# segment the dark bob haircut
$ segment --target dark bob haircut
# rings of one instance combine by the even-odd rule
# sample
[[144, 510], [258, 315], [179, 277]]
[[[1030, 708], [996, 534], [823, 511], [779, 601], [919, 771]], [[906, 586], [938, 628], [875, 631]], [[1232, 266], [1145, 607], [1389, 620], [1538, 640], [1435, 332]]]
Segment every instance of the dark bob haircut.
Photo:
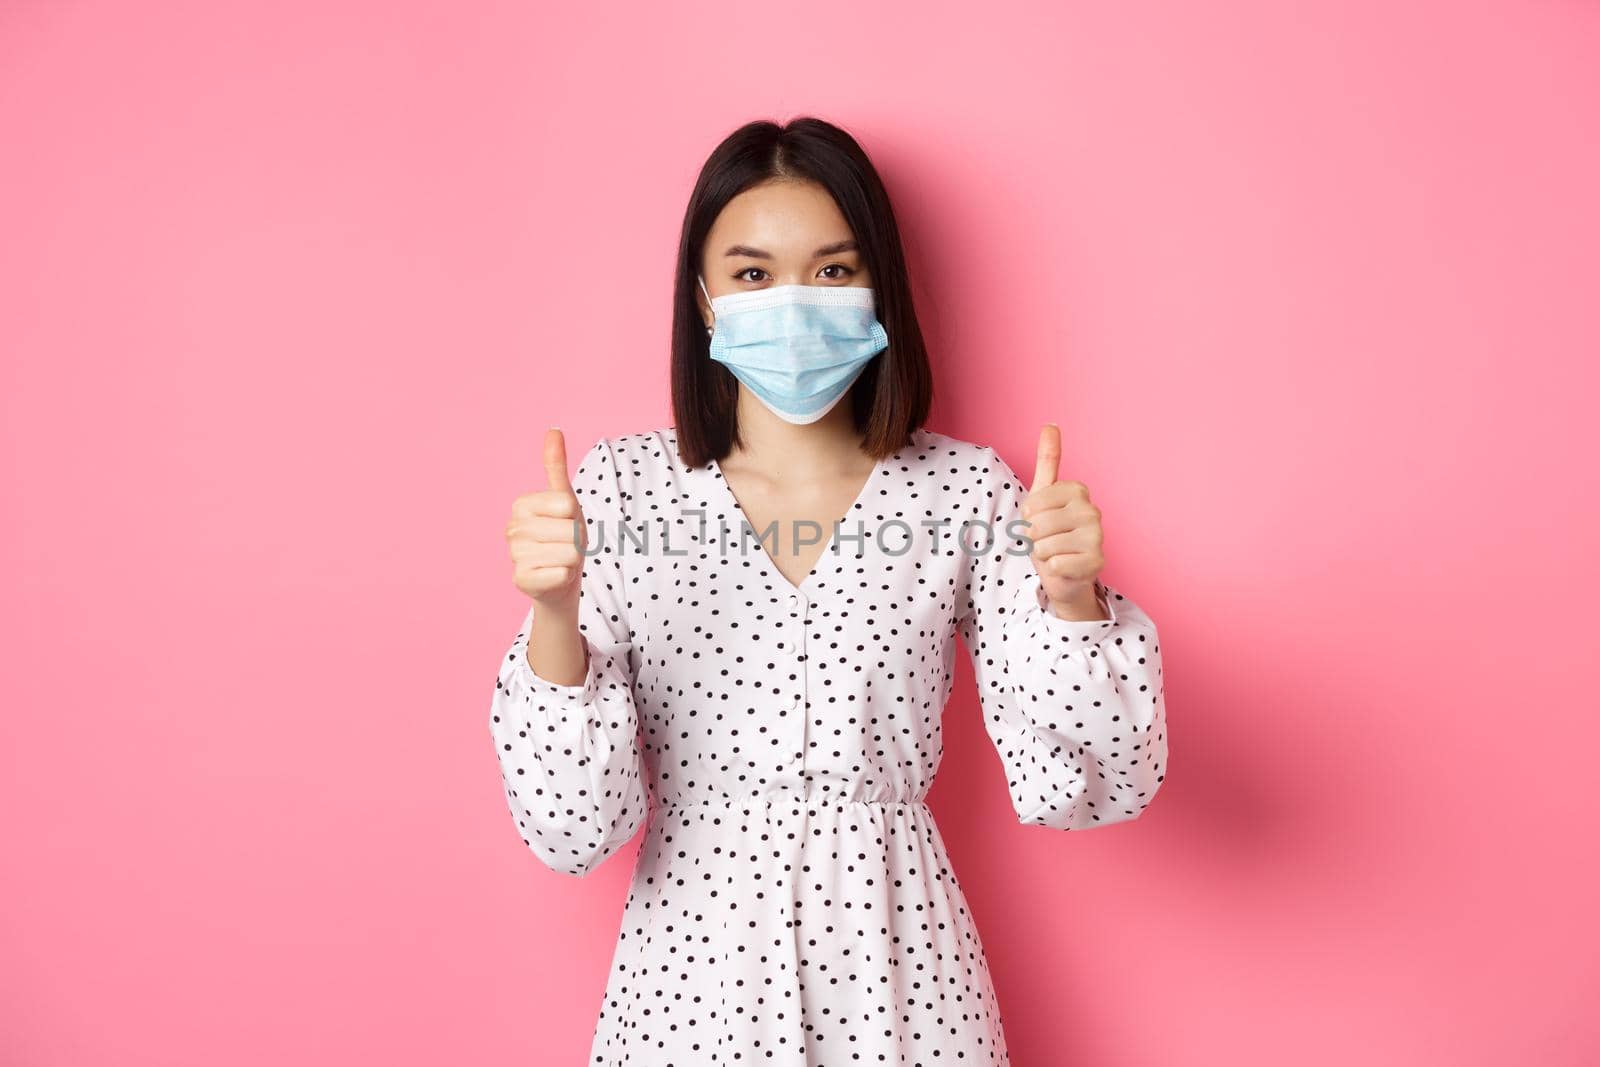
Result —
[[755, 121], [738, 128], [717, 146], [702, 168], [686, 209], [677, 260], [671, 358], [672, 403], [679, 453], [686, 465], [699, 466], [724, 458], [740, 440], [737, 423], [737, 378], [722, 364], [709, 358], [709, 340], [696, 298], [698, 265], [709, 230], [724, 207], [743, 191], [770, 179], [806, 180], [820, 185], [831, 194], [859, 245], [861, 256], [873, 280], [878, 318], [888, 335], [889, 347], [866, 365], [847, 397], [865, 450], [880, 459], [909, 443], [911, 432], [924, 424], [931, 404], [934, 383], [925, 345], [914, 311], [904, 251], [888, 194], [866, 154], [850, 134], [821, 119], [801, 116], [782, 126], [770, 121]]

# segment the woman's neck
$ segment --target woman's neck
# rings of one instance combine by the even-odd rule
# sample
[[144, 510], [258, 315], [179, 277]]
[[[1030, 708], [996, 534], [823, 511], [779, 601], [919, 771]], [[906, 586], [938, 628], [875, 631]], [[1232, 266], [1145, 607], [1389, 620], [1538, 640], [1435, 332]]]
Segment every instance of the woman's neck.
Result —
[[775, 415], [741, 383], [736, 414], [743, 448], [736, 447], [729, 457], [734, 464], [777, 478], [782, 475], [798, 471], [826, 474], [837, 472], [855, 473], [870, 458], [861, 450], [861, 436], [854, 426], [848, 394], [821, 418], [806, 425], [791, 424]]

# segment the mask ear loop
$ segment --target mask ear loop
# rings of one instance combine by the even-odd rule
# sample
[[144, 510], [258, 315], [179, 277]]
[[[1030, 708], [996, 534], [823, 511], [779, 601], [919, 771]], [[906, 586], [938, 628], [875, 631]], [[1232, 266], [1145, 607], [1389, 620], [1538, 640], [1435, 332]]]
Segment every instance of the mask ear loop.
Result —
[[[705, 294], [708, 306], [711, 304], [712, 299], [709, 293], [704, 286], [703, 276], [697, 275], [702, 292]], [[713, 335], [714, 326], [707, 326], [706, 331], [708, 338]], [[713, 308], [712, 314], [715, 319], [715, 312]]]

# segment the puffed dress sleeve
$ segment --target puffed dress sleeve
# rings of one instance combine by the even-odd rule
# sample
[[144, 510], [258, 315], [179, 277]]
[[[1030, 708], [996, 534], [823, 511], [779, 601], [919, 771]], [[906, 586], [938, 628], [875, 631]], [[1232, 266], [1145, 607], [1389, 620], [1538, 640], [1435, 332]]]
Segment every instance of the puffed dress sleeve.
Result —
[[525, 657], [536, 605], [530, 608], [499, 669], [491, 707], [490, 730], [502, 775], [505, 797], [524, 842], [542, 863], [556, 871], [583, 877], [630, 839], [644, 822], [648, 811], [648, 786], [640, 747], [623, 554], [619, 549], [623, 510], [615, 457], [604, 437], [583, 457], [571, 480], [586, 522], [588, 548], [580, 578], [579, 624], [587, 657], [586, 677], [580, 684], [560, 685], [534, 674]]
[[[987, 498], [978, 508], [990, 530], [978, 526], [965, 535], [968, 582], [958, 611], [958, 629], [972, 659], [985, 728], [1005, 767], [1013, 806], [1020, 823], [1065, 830], [1087, 829], [1136, 818], [1150, 802], [1165, 777], [1167, 746], [1161, 656], [1155, 623], [1130, 598], [1101, 581], [1095, 587], [1109, 620], [1069, 621], [1050, 613], [1038, 573], [1026, 551], [1020, 510], [1027, 493], [1024, 484], [992, 448], [985, 448]], [[990, 531], [994, 537], [988, 551], [978, 553]]]

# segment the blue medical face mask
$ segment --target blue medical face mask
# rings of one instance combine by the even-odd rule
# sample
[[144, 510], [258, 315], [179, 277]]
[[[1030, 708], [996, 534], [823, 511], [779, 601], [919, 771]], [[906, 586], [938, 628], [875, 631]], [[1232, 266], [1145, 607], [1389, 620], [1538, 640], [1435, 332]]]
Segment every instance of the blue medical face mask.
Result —
[[875, 295], [869, 287], [788, 285], [711, 297], [700, 277], [700, 283], [715, 317], [711, 332], [710, 357], [722, 363], [774, 413], [789, 423], [806, 424], [821, 418], [847, 391], [871, 359], [888, 347], [887, 333], [875, 315]]

